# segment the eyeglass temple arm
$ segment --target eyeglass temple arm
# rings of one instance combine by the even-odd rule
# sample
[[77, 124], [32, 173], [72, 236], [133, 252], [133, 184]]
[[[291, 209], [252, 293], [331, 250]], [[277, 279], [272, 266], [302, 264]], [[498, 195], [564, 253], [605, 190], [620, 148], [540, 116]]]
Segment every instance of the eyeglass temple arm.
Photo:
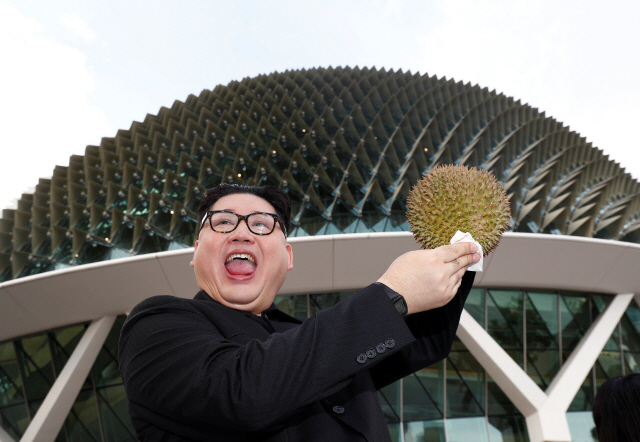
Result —
[[202, 220], [200, 226], [200, 230], [202, 230], [202, 229], [204, 225], [204, 224], [209, 216], [209, 213], [205, 213], [205, 215]]

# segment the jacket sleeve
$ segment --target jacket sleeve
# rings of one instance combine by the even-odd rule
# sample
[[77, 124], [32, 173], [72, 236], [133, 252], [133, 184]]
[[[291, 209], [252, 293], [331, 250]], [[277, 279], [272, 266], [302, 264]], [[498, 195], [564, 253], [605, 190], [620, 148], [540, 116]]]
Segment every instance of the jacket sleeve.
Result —
[[448, 356], [457, 330], [464, 305], [472, 287], [476, 272], [467, 271], [463, 277], [461, 285], [455, 297], [445, 306], [435, 309], [406, 316], [406, 322], [416, 340], [369, 369], [377, 390], [399, 379], [441, 360]]
[[146, 410], [145, 419], [154, 420], [153, 424], [163, 428], [167, 419], [185, 426], [214, 421], [217, 427], [253, 431], [273, 428], [307, 405], [329, 396], [343, 388], [354, 375], [390, 357], [414, 341], [413, 333], [379, 286], [371, 285], [331, 308], [317, 312], [317, 317], [283, 333], [274, 333], [264, 342], [246, 335], [223, 336], [218, 327], [189, 301], [171, 297], [155, 297], [142, 302], [130, 314], [122, 329], [119, 349], [120, 367], [128, 397], [138, 410]]

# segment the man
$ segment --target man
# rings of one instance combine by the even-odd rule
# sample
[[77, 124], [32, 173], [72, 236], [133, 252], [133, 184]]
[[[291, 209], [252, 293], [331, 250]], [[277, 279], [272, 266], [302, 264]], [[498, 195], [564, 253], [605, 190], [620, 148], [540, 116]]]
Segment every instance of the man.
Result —
[[279, 311], [272, 303], [293, 264], [292, 248], [285, 240], [290, 222], [290, 200], [284, 192], [272, 187], [252, 187], [224, 184], [207, 191], [199, 207], [200, 230], [192, 262], [200, 291], [193, 300], [164, 296], [148, 298], [133, 309], [123, 327], [120, 342], [120, 367], [130, 404], [130, 414], [139, 439], [145, 441], [391, 441], [375, 390], [447, 356], [450, 349], [464, 304], [475, 276], [465, 268], [480, 258], [473, 244], [463, 243], [434, 249], [410, 252], [397, 258], [379, 280], [333, 307], [318, 312], [316, 318], [302, 322]]

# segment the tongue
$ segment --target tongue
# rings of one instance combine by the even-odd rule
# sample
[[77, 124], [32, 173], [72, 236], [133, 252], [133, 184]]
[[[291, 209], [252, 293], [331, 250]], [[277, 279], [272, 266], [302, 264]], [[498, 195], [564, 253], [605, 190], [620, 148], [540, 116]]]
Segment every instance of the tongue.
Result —
[[247, 275], [253, 273], [255, 270], [255, 264], [247, 260], [241, 259], [235, 259], [225, 265], [228, 272], [233, 275]]

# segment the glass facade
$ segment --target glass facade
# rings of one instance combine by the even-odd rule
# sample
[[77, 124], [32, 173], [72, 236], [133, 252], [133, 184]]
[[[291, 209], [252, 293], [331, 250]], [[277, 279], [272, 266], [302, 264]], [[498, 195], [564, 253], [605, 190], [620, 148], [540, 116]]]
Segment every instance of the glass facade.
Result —
[[[402, 379], [380, 391], [379, 397], [393, 440], [436, 442], [473, 441], [527, 442], [528, 436], [524, 418], [457, 337], [448, 358]], [[596, 317], [607, 305], [611, 297], [587, 293], [514, 290], [472, 289], [466, 305], [467, 310], [544, 390]], [[0, 344], [0, 424], [16, 441], [21, 437], [86, 329], [86, 325], [77, 325]], [[119, 317], [106, 340], [56, 441], [135, 441], [128, 413], [128, 405], [118, 368], [117, 343], [124, 317]], [[593, 442], [591, 408], [596, 389], [608, 378], [640, 370], [640, 307], [632, 302], [570, 407], [568, 418], [574, 440]], [[347, 291], [277, 297], [275, 302], [280, 309], [300, 319], [314, 317], [318, 310], [332, 306], [354, 293]]]

